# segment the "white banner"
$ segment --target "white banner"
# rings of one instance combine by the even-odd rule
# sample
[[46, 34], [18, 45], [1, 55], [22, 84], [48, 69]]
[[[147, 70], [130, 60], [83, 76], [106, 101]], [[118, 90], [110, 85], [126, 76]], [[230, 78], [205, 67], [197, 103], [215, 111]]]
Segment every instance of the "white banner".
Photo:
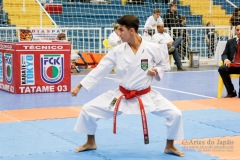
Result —
[[67, 30], [63, 29], [57, 29], [39, 28], [36, 28], [32, 29], [22, 29], [18, 30], [18, 37], [19, 41], [42, 41], [63, 40], [67, 40]]

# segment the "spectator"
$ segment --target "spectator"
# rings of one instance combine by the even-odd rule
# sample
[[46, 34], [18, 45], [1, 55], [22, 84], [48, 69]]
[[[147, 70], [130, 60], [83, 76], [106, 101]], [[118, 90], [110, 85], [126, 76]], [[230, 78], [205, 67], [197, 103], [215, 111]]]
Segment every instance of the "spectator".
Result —
[[238, 7], [238, 13], [237, 11], [238, 15], [237, 13], [235, 20], [236, 25], [240, 23], [240, 9]]
[[174, 41], [171, 36], [167, 33], [164, 32], [164, 24], [162, 23], [163, 24], [158, 24], [157, 27], [157, 34], [156, 32], [153, 36], [153, 40], [154, 40], [161, 44], [167, 44], [169, 50], [169, 54], [173, 54], [173, 57], [176, 63], [175, 63], [177, 66], [177, 70], [180, 71], [184, 71], [183, 67], [182, 69], [182, 64], [181, 59], [179, 55], [178, 50], [179, 45], [181, 42], [182, 38], [180, 37], [179, 37]]
[[236, 16], [238, 16], [238, 14], [239, 8], [234, 8], [234, 12], [232, 14], [232, 18], [231, 16], [230, 22], [232, 26], [236, 26], [237, 23], [235, 21]]
[[154, 4], [159, 3], [164, 3], [162, 4], [166, 3], [164, 4], [169, 4], [174, 0], [153, 0], [153, 2]]
[[161, 17], [160, 18], [161, 10], [159, 9], [154, 9], [153, 11], [153, 15], [150, 16], [146, 21], [144, 27], [145, 31], [144, 32], [144, 36], [152, 36], [155, 32], [157, 24], [162, 23], [163, 23], [163, 21]]
[[145, 0], [128, 0], [128, 4], [136, 4], [137, 5], [146, 3], [145, 2]]
[[232, 33], [231, 37], [234, 37], [235, 35], [235, 28], [238, 23], [240, 23], [240, 9], [238, 8], [234, 8], [234, 11], [231, 18], [230, 19], [230, 24]]
[[[188, 34], [187, 29], [182, 29], [181, 34], [182, 39], [179, 49], [180, 47], [180, 52], [179, 52], [181, 56], [182, 59], [186, 59], [184, 58], [189, 55], [187, 53], [188, 51], [188, 44], [190, 40], [189, 41], [189, 37]], [[185, 16], [181, 16], [182, 22], [182, 27], [187, 27], [186, 24], [186, 18]]]
[[0, 5], [0, 23], [3, 24], [8, 24], [8, 13], [4, 12], [6, 11], [4, 10], [2, 5]]
[[[177, 13], [177, 6], [176, 2], [172, 2], [170, 5], [170, 9], [167, 10], [167, 13], [163, 16], [164, 22], [165, 27], [169, 27], [167, 28], [171, 29], [171, 27], [181, 27], [182, 25], [181, 15]], [[175, 35], [172, 35], [175, 40], [175, 37], [179, 37], [181, 33], [180, 34], [180, 30], [173, 30], [173, 34]]]
[[174, 1], [172, 0], [154, 0], [155, 3], [162, 3], [169, 4]]
[[[215, 48], [215, 44], [217, 36], [216, 33], [215, 28], [210, 28], [212, 29], [206, 29], [206, 33], [205, 38], [207, 42], [208, 52], [208, 58], [210, 58], [214, 57]], [[208, 27], [214, 27], [214, 24], [210, 21], [205, 25]]]
[[[219, 70], [219, 73], [222, 78], [222, 79], [227, 91], [227, 96], [224, 98], [229, 98], [236, 97], [237, 95], [236, 90], [235, 90], [232, 82], [230, 76], [230, 74], [240, 74], [240, 22], [236, 27], [236, 37], [232, 38], [233, 39], [228, 40], [224, 51], [221, 57], [222, 57], [223, 65], [219, 67], [218, 72]], [[238, 98], [240, 98], [240, 89], [239, 87]]]
[[118, 29], [119, 25], [117, 24], [112, 24], [112, 25], [114, 29], [114, 31], [110, 34], [108, 38], [108, 42], [110, 46], [114, 47], [122, 43], [122, 41], [118, 34]]
[[173, 0], [164, 0], [165, 4], [169, 4], [173, 2]]
[[67, 0], [67, 2], [71, 3], [75, 2], [78, 3], [76, 2], [81, 3], [90, 3], [90, 0]]

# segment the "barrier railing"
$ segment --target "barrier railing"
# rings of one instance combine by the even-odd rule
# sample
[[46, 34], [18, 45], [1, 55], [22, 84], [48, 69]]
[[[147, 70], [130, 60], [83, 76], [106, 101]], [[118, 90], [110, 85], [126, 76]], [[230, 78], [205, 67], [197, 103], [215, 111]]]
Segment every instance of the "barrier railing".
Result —
[[212, 61], [214, 65], [216, 57], [215, 53], [217, 44], [219, 41], [225, 41], [229, 39], [231, 33], [230, 26], [224, 26], [220, 27], [172, 27], [171, 29], [171, 33], [172, 37], [175, 37], [182, 36], [183, 38], [182, 42], [179, 48], [179, 53], [183, 62], [189, 62], [189, 53], [192, 51], [199, 51], [200, 55], [200, 61], [205, 61], [206, 64], [212, 64], [210, 63], [206, 63]]
[[56, 28], [57, 26], [56, 22], [51, 18], [51, 17], [42, 5], [41, 2], [40, 2], [37, 0], [36, 1], [38, 4], [40, 8], [39, 14], [40, 12], [39, 16], [40, 14], [40, 26], [41, 28], [43, 24], [42, 21], [42, 12], [45, 12], [43, 13], [47, 15], [47, 16], [51, 21]]
[[[81, 51], [81, 52], [85, 51], [86, 52], [97, 52], [101, 53], [102, 51], [102, 29], [100, 28], [60, 28], [67, 31], [67, 40], [71, 42], [72, 44], [72, 49]], [[18, 30], [21, 29], [27, 29], [24, 27], [0, 27], [0, 40], [2, 41], [13, 42], [17, 42], [18, 40]]]
[[68, 40], [69, 41], [72, 43], [72, 47], [75, 51], [76, 50], [83, 52], [87, 52], [102, 53], [102, 29], [100, 28], [61, 28], [67, 30], [67, 34]]
[[18, 40], [18, 33], [17, 33], [19, 29], [27, 29], [24, 27], [0, 27], [0, 40], [2, 41], [13, 42], [17, 42]]
[[[200, 60], [206, 64], [213, 64], [217, 65], [215, 60], [216, 58], [215, 54], [217, 43], [220, 41], [225, 41], [229, 39], [230, 35], [230, 26], [225, 26], [221, 27], [175, 27], [171, 28], [170, 33], [174, 39], [176, 36], [184, 36], [182, 42], [181, 46], [179, 48], [179, 53], [183, 62], [189, 63], [189, 53], [192, 51], [199, 51], [200, 55]], [[67, 30], [67, 35], [68, 41], [72, 42], [72, 49], [77, 50], [83, 52], [107, 53], [107, 50], [102, 46], [102, 41], [107, 38], [113, 30], [113, 28], [105, 28], [104, 30], [101, 28], [61, 28]], [[8, 27], [0, 27], [0, 40], [4, 41], [13, 42], [18, 42], [18, 34], [17, 30], [26, 28]], [[143, 35], [144, 29], [140, 27], [139, 34]], [[214, 36], [208, 36], [211, 32]]]

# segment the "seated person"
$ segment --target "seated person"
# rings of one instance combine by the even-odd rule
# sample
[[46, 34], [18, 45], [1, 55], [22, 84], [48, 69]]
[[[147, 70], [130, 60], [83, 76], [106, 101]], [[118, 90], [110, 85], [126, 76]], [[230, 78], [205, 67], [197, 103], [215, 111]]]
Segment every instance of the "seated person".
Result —
[[[219, 70], [219, 73], [222, 78], [222, 79], [227, 91], [227, 96], [224, 98], [229, 98], [236, 97], [237, 95], [236, 90], [235, 90], [230, 77], [230, 74], [240, 74], [240, 22], [236, 27], [236, 37], [232, 38], [233, 39], [228, 40], [224, 51], [221, 57], [222, 57], [223, 65], [219, 67], [218, 72]], [[240, 98], [240, 90], [239, 88], [238, 98]]]
[[155, 33], [153, 36], [153, 40], [154, 40], [161, 44], [167, 44], [168, 48], [168, 50], [169, 54], [173, 54], [173, 57], [175, 61], [177, 66], [177, 70], [179, 71], [183, 71], [181, 59], [177, 49], [181, 42], [182, 38], [180, 37], [178, 37], [174, 42], [171, 36], [167, 33], [164, 32], [164, 25], [165, 24], [161, 23], [157, 25], [157, 32], [159, 33]]
[[114, 31], [110, 34], [108, 38], [108, 42], [110, 46], [114, 47], [122, 43], [122, 41], [118, 34], [118, 26], [120, 25], [116, 24], [112, 24], [112, 25], [114, 29]]
[[154, 39], [152, 37], [155, 33], [155, 29], [152, 29], [152, 27], [148, 26], [147, 29], [145, 29], [142, 35], [140, 35], [144, 40], [148, 41], [152, 41]]

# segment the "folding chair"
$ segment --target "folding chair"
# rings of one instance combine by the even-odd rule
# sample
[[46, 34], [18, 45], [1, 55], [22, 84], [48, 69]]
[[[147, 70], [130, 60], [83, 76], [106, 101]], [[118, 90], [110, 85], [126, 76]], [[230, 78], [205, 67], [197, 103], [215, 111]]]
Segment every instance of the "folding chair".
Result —
[[169, 61], [170, 67], [172, 64], [173, 55], [171, 54], [169, 54]]
[[113, 48], [110, 44], [109, 46], [109, 42], [108, 39], [104, 39], [103, 41], [103, 45], [106, 49], [110, 49]]
[[[222, 79], [220, 75], [218, 75], [218, 86], [217, 97], [220, 98], [222, 97], [222, 94], [224, 86]], [[240, 80], [240, 74], [230, 74], [230, 78], [232, 79], [233, 78], [239, 78], [239, 82]], [[221, 61], [219, 66], [223, 65], [223, 62]]]

